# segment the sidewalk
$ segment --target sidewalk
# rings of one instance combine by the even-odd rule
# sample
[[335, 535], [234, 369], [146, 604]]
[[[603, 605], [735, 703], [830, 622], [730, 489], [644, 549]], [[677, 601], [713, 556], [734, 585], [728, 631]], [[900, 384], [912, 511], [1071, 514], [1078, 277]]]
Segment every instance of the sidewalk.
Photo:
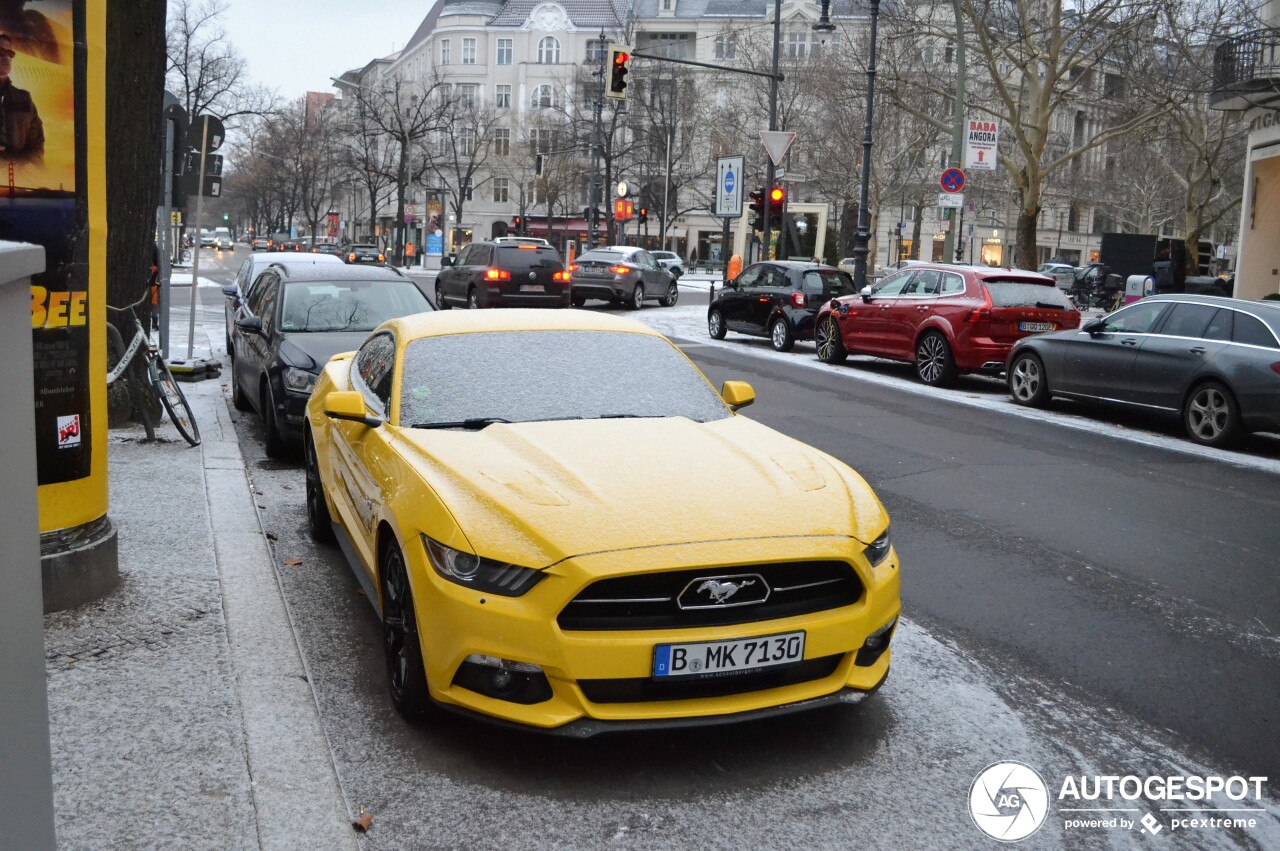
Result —
[[[110, 517], [118, 527], [121, 587], [106, 599], [44, 618], [57, 837], [59, 849], [358, 849], [357, 843], [269, 549], [260, 524], [220, 381], [183, 384], [201, 431], [203, 445], [190, 448], [166, 420], [157, 430], [163, 440], [147, 445], [141, 427], [113, 430], [109, 437]], [[210, 354], [208, 331], [198, 332], [196, 353]]]

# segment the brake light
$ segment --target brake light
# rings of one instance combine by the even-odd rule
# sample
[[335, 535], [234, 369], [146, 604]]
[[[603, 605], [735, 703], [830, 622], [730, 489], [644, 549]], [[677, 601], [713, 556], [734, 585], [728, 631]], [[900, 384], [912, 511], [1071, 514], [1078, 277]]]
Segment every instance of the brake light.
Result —
[[1274, 373], [1280, 374], [1280, 362], [1271, 363], [1270, 367]]
[[578, 271], [579, 267], [575, 264], [571, 264], [568, 268], [568, 271], [571, 272]]
[[805, 293], [801, 292], [793, 292], [791, 296], [791, 302], [794, 307], [802, 308], [806, 306], [807, 299]]
[[518, 245], [517, 248], [524, 250], [537, 250], [537, 245]]
[[485, 271], [485, 280], [510, 280], [511, 276], [509, 272], [502, 269], [490, 268]]
[[553, 277], [555, 281], [560, 282], [570, 282], [570, 276], [569, 272], [565, 271], [561, 271], [555, 273]]
[[985, 322], [990, 321], [992, 304], [990, 295], [985, 286], [982, 289], [985, 305], [981, 308], [975, 309], [970, 312], [966, 320], [967, 322], [972, 323]]
[[384, 259], [384, 255], [380, 254], [377, 256], [378, 262], [384, 262], [385, 258]]
[[631, 267], [624, 265], [618, 265], [616, 266], [609, 267], [609, 271], [615, 274], [622, 275], [628, 274], [632, 271]]

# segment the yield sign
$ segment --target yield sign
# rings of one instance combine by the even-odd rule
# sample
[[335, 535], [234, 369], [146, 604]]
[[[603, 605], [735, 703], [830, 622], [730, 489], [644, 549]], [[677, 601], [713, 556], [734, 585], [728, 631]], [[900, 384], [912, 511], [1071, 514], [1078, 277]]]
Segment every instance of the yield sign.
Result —
[[765, 149], [775, 166], [780, 165], [782, 159], [795, 139], [797, 133], [793, 131], [761, 131], [760, 135]]

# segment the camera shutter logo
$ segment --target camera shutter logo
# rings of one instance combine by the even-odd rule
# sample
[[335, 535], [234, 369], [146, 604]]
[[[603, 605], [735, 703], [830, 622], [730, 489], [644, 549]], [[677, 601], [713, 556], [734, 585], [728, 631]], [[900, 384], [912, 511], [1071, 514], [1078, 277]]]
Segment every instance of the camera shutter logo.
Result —
[[969, 809], [975, 824], [983, 833], [999, 841], [1014, 842], [1032, 836], [1042, 825], [1048, 812], [1048, 791], [1043, 779], [1035, 770], [1024, 764], [1016, 762], [1000, 762], [990, 765], [978, 774], [970, 788]]

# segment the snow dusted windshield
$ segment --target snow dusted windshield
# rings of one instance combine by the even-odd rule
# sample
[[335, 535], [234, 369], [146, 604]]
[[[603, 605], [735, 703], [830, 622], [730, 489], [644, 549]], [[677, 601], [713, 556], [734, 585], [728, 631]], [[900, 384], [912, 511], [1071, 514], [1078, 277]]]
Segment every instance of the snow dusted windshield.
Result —
[[663, 338], [629, 332], [541, 330], [468, 333], [423, 338], [410, 342], [405, 350], [401, 395], [400, 424], [424, 427], [480, 427], [496, 421], [516, 422], [627, 417], [684, 417], [701, 423], [731, 416], [718, 393], [678, 350]]

